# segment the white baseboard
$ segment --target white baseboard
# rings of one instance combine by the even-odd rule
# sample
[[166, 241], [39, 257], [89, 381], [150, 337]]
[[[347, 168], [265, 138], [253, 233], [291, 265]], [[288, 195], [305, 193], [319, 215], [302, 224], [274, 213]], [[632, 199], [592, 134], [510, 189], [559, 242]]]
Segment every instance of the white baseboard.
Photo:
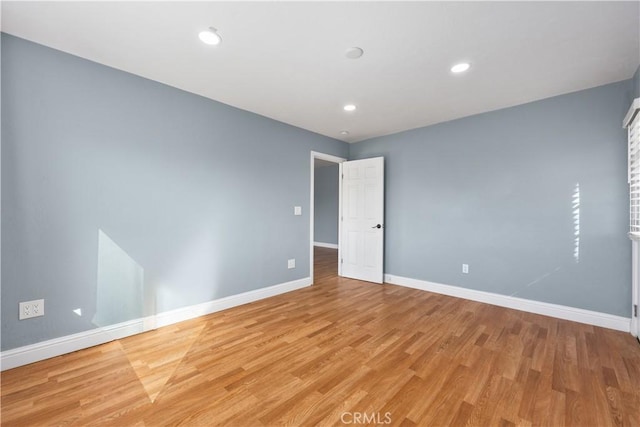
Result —
[[155, 316], [157, 322], [156, 327], [160, 327], [165, 326], [194, 318], [219, 311], [256, 301], [309, 286], [312, 284], [312, 280], [308, 277], [302, 279], [242, 293], [187, 307], [160, 313]]
[[587, 310], [561, 305], [536, 301], [459, 287], [420, 280], [385, 274], [385, 282], [391, 284], [437, 293], [523, 311], [577, 322], [626, 332], [630, 332], [631, 324], [631, 318], [627, 318], [604, 313]]
[[160, 313], [156, 315], [132, 320], [37, 343], [5, 351], [0, 354], [0, 371], [10, 369], [101, 344], [156, 328], [176, 323], [259, 300], [309, 286], [313, 283], [310, 277], [293, 281], [222, 298], [204, 303]]
[[319, 247], [335, 249], [338, 249], [338, 244], [327, 243], [319, 242], [314, 242], [313, 245]]

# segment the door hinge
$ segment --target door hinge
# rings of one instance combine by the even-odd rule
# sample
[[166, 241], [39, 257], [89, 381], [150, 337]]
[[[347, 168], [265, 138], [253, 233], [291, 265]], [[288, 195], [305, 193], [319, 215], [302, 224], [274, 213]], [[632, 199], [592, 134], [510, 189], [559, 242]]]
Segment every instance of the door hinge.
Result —
[[343, 263], [343, 259], [341, 257], [340, 261], [341, 265]]
[[634, 317], [638, 317], [638, 305], [636, 304], [634, 304]]
[[341, 178], [344, 179], [344, 174], [343, 175], [342, 173]]

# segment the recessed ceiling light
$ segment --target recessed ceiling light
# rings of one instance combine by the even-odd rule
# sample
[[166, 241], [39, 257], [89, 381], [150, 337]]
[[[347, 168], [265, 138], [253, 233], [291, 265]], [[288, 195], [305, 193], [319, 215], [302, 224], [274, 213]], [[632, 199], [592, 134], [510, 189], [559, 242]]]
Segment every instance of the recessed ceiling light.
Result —
[[345, 55], [347, 58], [352, 59], [356, 59], [360, 58], [363, 54], [364, 52], [362, 48], [356, 47], [351, 47], [346, 50]]
[[218, 45], [221, 41], [221, 37], [217, 34], [217, 30], [215, 28], [211, 27], [207, 30], [203, 31], [199, 33], [199, 37], [202, 42], [209, 45]]
[[456, 73], [461, 73], [466, 71], [470, 68], [470, 64], [465, 62], [461, 63], [459, 63], [451, 67], [451, 72]]
[[340, 134], [344, 136], [348, 136], [349, 135], [349, 131], [345, 130], [341, 131]]
[[350, 112], [355, 111], [357, 107], [353, 104], [348, 104], [343, 107], [344, 111]]

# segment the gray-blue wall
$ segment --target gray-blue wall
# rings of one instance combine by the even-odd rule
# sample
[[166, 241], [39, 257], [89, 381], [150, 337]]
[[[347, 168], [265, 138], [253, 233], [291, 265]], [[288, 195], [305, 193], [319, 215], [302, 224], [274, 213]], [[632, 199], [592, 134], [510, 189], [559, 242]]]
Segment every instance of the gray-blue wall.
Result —
[[[2, 350], [95, 328], [97, 300], [102, 294], [113, 300], [113, 289], [97, 289], [100, 278], [117, 277], [120, 284], [145, 282], [141, 291], [125, 290], [125, 298], [143, 297], [154, 304], [144, 309], [161, 312], [309, 276], [309, 211], [309, 157], [311, 149], [346, 158], [347, 144], [4, 34], [2, 38]], [[18, 301], [44, 298], [46, 316], [18, 322]], [[144, 313], [139, 308], [110, 321], [124, 321]], [[287, 270], [288, 258], [296, 258], [297, 269]], [[295, 205], [303, 206], [303, 216], [293, 216]], [[71, 311], [81, 307], [81, 318]], [[101, 267], [115, 271], [100, 272]]]
[[[626, 235], [628, 227], [628, 190], [626, 176], [626, 134], [620, 125], [628, 107], [628, 94], [633, 81], [629, 80], [575, 93], [353, 144], [350, 148], [350, 160], [383, 155], [386, 163], [385, 273], [630, 317], [630, 242]], [[579, 188], [579, 262], [573, 257], [576, 244], [574, 233], [575, 210], [573, 205], [577, 184]], [[461, 274], [461, 263], [470, 264], [470, 274]]]
[[[640, 94], [640, 78], [598, 88], [359, 143], [352, 146], [4, 34], [2, 38], [2, 228], [2, 350], [95, 328], [101, 278], [117, 276], [121, 283], [143, 282], [143, 300], [152, 302], [156, 313], [308, 276], [309, 152], [313, 150], [346, 157], [349, 150], [352, 159], [384, 155], [386, 159], [386, 273], [628, 316], [630, 288], [630, 245], [627, 236], [626, 144], [620, 121], [628, 109], [628, 93]], [[46, 298], [46, 317], [18, 322], [18, 301]], [[580, 190], [580, 262], [575, 259], [573, 198], [578, 182]], [[150, 313], [137, 308], [108, 321], [115, 322]], [[298, 260], [295, 271], [285, 268], [288, 257]], [[303, 207], [303, 217], [292, 216], [294, 204]], [[470, 275], [460, 274], [462, 262], [470, 264]], [[81, 307], [81, 318], [71, 311]], [[102, 274], [98, 267], [113, 269]]]
[[315, 169], [314, 188], [314, 241], [323, 243], [338, 244], [338, 206], [339, 188], [338, 165], [320, 167]]
[[640, 66], [639, 66], [634, 75], [633, 79], [634, 85], [633, 83], [634, 89], [634, 98], [636, 98], [640, 97]]

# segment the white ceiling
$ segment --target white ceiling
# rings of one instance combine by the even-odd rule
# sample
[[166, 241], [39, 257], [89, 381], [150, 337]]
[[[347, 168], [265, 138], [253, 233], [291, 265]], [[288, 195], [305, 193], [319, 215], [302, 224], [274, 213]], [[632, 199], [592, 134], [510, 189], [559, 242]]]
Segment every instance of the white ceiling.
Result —
[[[2, 1], [2, 31], [45, 45], [334, 138], [353, 142], [631, 78], [640, 62], [640, 2], [230, 2], [22, 2]], [[214, 26], [224, 40], [218, 47], [207, 46], [198, 41], [198, 31]], [[471, 61], [472, 69], [464, 75], [452, 75], [448, 69], [460, 60]], [[345, 58], [344, 51], [353, 46], [364, 48], [364, 57], [355, 60]], [[345, 103], [355, 103], [359, 110], [348, 114], [341, 109]], [[339, 134], [348, 129], [349, 136]]]

